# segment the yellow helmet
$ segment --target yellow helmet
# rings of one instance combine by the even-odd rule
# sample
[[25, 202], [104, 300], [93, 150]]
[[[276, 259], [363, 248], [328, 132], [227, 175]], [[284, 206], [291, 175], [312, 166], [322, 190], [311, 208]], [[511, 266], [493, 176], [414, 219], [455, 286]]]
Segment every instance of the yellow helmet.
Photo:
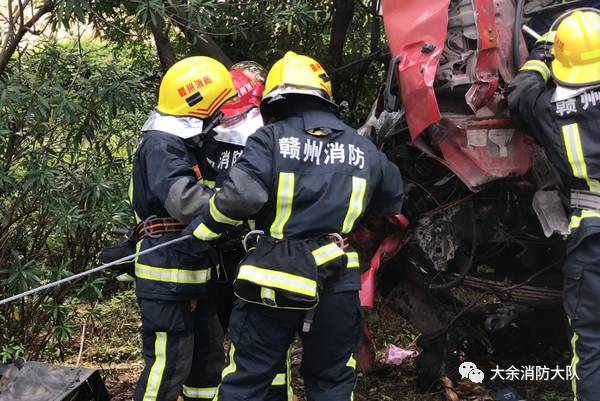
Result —
[[315, 59], [288, 51], [285, 55], [272, 66], [267, 76], [265, 84], [265, 89], [262, 103], [267, 104], [271, 100], [279, 95], [292, 94], [299, 94], [316, 96], [325, 100], [333, 104], [332, 93], [332, 86], [329, 77], [321, 65]]
[[227, 68], [215, 59], [202, 56], [196, 56], [183, 59], [171, 66], [165, 74], [160, 85], [157, 108], [161, 113], [176, 116], [189, 116], [204, 119], [214, 115], [225, 102], [236, 95], [235, 89], [232, 78]]
[[556, 36], [552, 52], [554, 56], [551, 66], [553, 77], [559, 83], [570, 86], [584, 86], [600, 83], [600, 11], [589, 8], [575, 10], [562, 17], [556, 31]]

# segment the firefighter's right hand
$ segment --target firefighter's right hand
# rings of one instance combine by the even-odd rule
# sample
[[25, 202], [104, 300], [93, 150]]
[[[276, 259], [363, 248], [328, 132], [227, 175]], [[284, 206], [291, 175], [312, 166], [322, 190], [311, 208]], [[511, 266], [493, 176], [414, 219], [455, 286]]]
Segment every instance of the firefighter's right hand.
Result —
[[531, 51], [528, 60], [539, 60], [544, 62], [544, 63], [548, 64], [552, 61], [554, 57], [552, 53], [552, 48], [554, 44], [556, 33], [555, 31], [549, 31], [540, 37], [536, 42], [533, 49]]

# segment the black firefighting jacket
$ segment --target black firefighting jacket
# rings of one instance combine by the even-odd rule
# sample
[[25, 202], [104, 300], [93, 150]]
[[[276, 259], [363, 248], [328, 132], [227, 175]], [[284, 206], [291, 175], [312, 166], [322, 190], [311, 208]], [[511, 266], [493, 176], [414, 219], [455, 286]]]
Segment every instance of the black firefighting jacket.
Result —
[[[558, 86], [550, 79], [551, 74], [546, 64], [539, 60], [530, 60], [524, 64], [521, 70], [508, 86], [509, 106], [512, 118], [524, 129], [533, 135], [544, 148], [550, 160], [556, 167], [565, 185], [570, 189], [583, 190], [600, 193], [600, 86], [584, 88], [567, 88]], [[572, 232], [577, 231], [579, 239], [596, 232], [600, 232], [600, 211], [575, 209], [572, 212], [569, 226]]]
[[244, 146], [240, 145], [221, 142], [215, 140], [212, 134], [202, 142], [201, 155], [199, 159], [199, 165], [202, 176], [202, 182], [207, 186], [213, 188], [220, 188], [227, 177], [229, 170], [240, 158], [244, 150]]
[[[198, 150], [189, 139], [182, 139], [172, 134], [156, 130], [144, 131], [144, 136], [135, 154], [129, 196], [138, 222], [153, 217], [171, 217], [187, 224], [205, 208], [213, 191], [198, 181], [202, 179], [198, 167]], [[207, 290], [206, 284], [210, 282], [217, 259], [211, 247], [207, 244], [191, 240], [178, 243], [141, 256], [135, 262], [136, 284], [137, 297], [154, 299], [177, 300], [200, 298]], [[147, 237], [137, 243], [138, 250], [143, 250], [182, 235], [181, 232], [163, 234], [157, 238]]]
[[[221, 190], [211, 197], [208, 212], [193, 221], [188, 229], [199, 239], [210, 240], [217, 238], [230, 226], [239, 224], [247, 216], [255, 216], [256, 228], [275, 240], [299, 240], [321, 238], [330, 233], [349, 234], [362, 214], [393, 215], [400, 212], [403, 198], [403, 184], [398, 168], [367, 139], [358, 135], [356, 131], [343, 123], [323, 105], [314, 101], [307, 101], [287, 111], [287, 117], [261, 128], [248, 139], [243, 155], [231, 171]], [[346, 255], [344, 269], [333, 279], [332, 292], [355, 290], [360, 287], [357, 254], [352, 252]], [[344, 253], [330, 242], [325, 241], [322, 249], [314, 250], [313, 255], [318, 265]], [[258, 266], [250, 266], [248, 272], [241, 271], [246, 265], [242, 262], [238, 279], [244, 274], [256, 274], [275, 286], [281, 283], [277, 280], [290, 276], [274, 274], [270, 277]], [[292, 261], [289, 256], [273, 263], [283, 266], [297, 265], [304, 256]], [[265, 291], [270, 292], [270, 287], [264, 286]], [[290, 244], [289, 251], [296, 246]]]

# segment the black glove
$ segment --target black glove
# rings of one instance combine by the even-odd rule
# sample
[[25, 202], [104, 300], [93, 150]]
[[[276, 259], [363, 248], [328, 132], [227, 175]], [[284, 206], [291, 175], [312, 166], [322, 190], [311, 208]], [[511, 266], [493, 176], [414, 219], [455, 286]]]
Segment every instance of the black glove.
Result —
[[538, 60], [542, 61], [548, 65], [550, 64], [554, 57], [553, 56], [551, 50], [554, 44], [555, 32], [551, 31], [541, 36], [536, 42], [534, 47], [531, 51], [529, 55], [528, 60]]

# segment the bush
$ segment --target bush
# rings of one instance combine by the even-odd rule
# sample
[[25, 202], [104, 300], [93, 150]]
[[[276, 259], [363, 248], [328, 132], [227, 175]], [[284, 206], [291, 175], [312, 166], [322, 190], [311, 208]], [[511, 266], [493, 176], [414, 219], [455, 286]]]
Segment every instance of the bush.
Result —
[[[108, 241], [107, 232], [113, 227], [126, 227], [132, 224], [127, 198], [127, 189], [132, 155], [137, 144], [140, 127], [154, 103], [154, 94], [161, 76], [154, 63], [154, 49], [141, 45], [112, 47], [92, 42], [48, 42], [11, 63], [0, 84], [0, 299], [89, 268], [96, 262], [95, 256], [102, 245]], [[47, 346], [53, 347], [61, 356], [61, 346], [72, 336], [75, 305], [65, 300], [74, 296], [91, 304], [102, 295], [102, 289], [106, 279], [100, 274], [80, 283], [67, 285], [0, 307], [0, 359], [4, 361], [21, 354], [36, 359]]]

